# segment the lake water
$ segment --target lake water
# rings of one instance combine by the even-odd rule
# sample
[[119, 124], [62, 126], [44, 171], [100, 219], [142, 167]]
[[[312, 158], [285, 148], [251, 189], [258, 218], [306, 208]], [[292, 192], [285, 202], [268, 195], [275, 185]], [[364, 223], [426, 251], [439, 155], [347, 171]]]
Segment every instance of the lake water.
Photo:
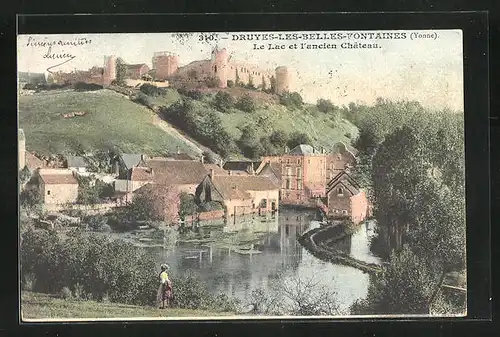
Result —
[[[223, 292], [229, 296], [238, 297], [244, 304], [249, 303], [252, 292], [260, 287], [266, 289], [279, 273], [295, 282], [296, 278], [307, 279], [313, 278], [317, 284], [334, 291], [342, 313], [348, 313], [348, 308], [354, 301], [366, 297], [369, 284], [369, 275], [355, 268], [321, 261], [310, 254], [297, 242], [297, 237], [307, 231], [320, 225], [315, 211], [281, 210], [279, 215], [267, 218], [257, 217], [234, 221], [224, 228], [215, 228], [203, 231], [197, 235], [189, 234], [191, 239], [212, 238], [211, 242], [187, 242], [147, 248], [156, 254], [159, 263], [168, 263], [171, 268], [171, 274], [175, 284], [175, 275], [190, 271], [196, 275], [215, 293]], [[374, 234], [375, 222], [369, 222], [360, 226], [357, 232], [336, 244], [336, 248], [342, 250], [357, 259], [372, 263], [380, 263], [379, 259], [371, 254], [369, 247], [370, 238]], [[186, 235], [181, 234], [171, 240], [176, 241]]]

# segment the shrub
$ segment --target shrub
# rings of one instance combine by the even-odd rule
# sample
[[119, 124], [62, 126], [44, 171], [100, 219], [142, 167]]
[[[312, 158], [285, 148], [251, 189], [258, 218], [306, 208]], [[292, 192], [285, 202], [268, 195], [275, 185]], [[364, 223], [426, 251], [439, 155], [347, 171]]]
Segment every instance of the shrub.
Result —
[[73, 85], [73, 89], [76, 91], [81, 91], [79, 92], [88, 91], [94, 91], [102, 89], [104, 87], [101, 85], [96, 84], [92, 83], [78, 82]]
[[151, 108], [155, 105], [154, 104], [153, 98], [147, 95], [140, 91], [134, 100], [135, 102], [143, 105], [147, 107]]
[[230, 80], [228, 80], [227, 83], [227, 87], [232, 88], [236, 85], [235, 84], [234, 81]]
[[70, 299], [72, 298], [72, 294], [71, 290], [67, 287], [66, 286], [62, 288], [59, 293], [59, 297], [62, 299]]
[[228, 93], [223, 91], [219, 91], [215, 96], [214, 102], [213, 104], [216, 109], [222, 112], [228, 112], [234, 105], [234, 98]]
[[31, 177], [31, 173], [28, 167], [26, 165], [24, 168], [19, 171], [19, 180], [21, 184], [27, 183], [30, 179]]
[[84, 219], [84, 221], [88, 226], [90, 230], [98, 232], [110, 232], [111, 228], [108, 224], [108, 220], [106, 216], [99, 214], [96, 215], [88, 216]]
[[284, 92], [279, 97], [280, 99], [280, 103], [290, 109], [292, 109], [301, 108], [303, 105], [303, 101], [302, 97], [299, 93], [295, 92]]
[[247, 93], [239, 98], [236, 104], [236, 108], [246, 112], [254, 112], [257, 108], [257, 106], [255, 102], [251, 96]]
[[307, 134], [299, 132], [293, 132], [290, 136], [289, 140], [288, 140], [287, 144], [290, 149], [292, 149], [297, 146], [303, 144], [311, 144], [311, 140], [309, 136]]
[[209, 77], [204, 80], [204, 84], [209, 88], [215, 88], [220, 86], [220, 80], [214, 77]]
[[26, 273], [23, 278], [22, 286], [23, 290], [28, 291], [33, 291], [36, 282], [36, 278], [34, 273]]
[[279, 148], [282, 148], [287, 144], [288, 136], [285, 132], [281, 130], [277, 130], [272, 133], [269, 138], [271, 144]]
[[334, 111], [335, 107], [331, 101], [326, 99], [319, 99], [316, 105], [318, 110], [324, 113], [327, 113], [331, 111]]
[[140, 90], [143, 93], [149, 96], [155, 97], [162, 96], [166, 95], [166, 90], [163, 88], [158, 87], [154, 85], [147, 83], [141, 85]]

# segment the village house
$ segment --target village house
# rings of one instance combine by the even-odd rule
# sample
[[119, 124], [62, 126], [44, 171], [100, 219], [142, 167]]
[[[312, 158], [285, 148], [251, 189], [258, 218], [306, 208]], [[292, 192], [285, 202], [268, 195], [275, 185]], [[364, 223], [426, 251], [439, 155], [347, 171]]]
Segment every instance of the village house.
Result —
[[66, 160], [66, 167], [71, 170], [74, 171], [81, 173], [86, 172], [87, 164], [82, 156], [68, 156]]
[[196, 191], [196, 200], [201, 203], [206, 202], [218, 202], [225, 207], [228, 217], [233, 217], [235, 220], [237, 216], [242, 215], [256, 213], [261, 214], [278, 210], [279, 200], [279, 186], [274, 184], [268, 177], [252, 175], [232, 175], [229, 171], [227, 174], [217, 175], [213, 169], [203, 180], [199, 185]]
[[342, 142], [337, 142], [333, 147], [332, 151], [327, 155], [326, 165], [327, 173], [327, 180], [331, 180], [338, 174], [346, 169], [352, 168], [356, 163], [357, 150], [349, 146]]
[[327, 188], [327, 217], [331, 219], [349, 219], [356, 224], [364, 221], [371, 213], [369, 201], [366, 193], [352, 177], [346, 171], [342, 171], [329, 182]]
[[[278, 165], [281, 166], [281, 199], [282, 203], [291, 204], [309, 204], [312, 199], [324, 197], [326, 184], [326, 156], [324, 151], [319, 151], [308, 145], [302, 144], [297, 146], [293, 149], [280, 156], [274, 156], [264, 157], [256, 173], [260, 175], [266, 164], [274, 163], [274, 171], [278, 170]], [[272, 167], [268, 165], [268, 170]]]
[[38, 188], [44, 204], [51, 205], [57, 205], [69, 203], [74, 203], [77, 201], [78, 193], [78, 181], [75, 176], [75, 173], [68, 169], [39, 169], [38, 172]]

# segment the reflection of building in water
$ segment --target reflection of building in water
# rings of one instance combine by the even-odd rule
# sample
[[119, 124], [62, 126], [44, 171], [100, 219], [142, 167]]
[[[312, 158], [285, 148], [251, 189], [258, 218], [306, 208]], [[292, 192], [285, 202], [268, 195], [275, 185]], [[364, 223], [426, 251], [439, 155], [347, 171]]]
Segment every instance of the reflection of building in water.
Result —
[[268, 213], [268, 214], [261, 216], [254, 214], [249, 214], [240, 216], [236, 222], [229, 222], [224, 226], [223, 231], [226, 232], [237, 232], [243, 230], [247, 230], [251, 232], [274, 233], [278, 233], [278, 217], [275, 213], [274, 215]]

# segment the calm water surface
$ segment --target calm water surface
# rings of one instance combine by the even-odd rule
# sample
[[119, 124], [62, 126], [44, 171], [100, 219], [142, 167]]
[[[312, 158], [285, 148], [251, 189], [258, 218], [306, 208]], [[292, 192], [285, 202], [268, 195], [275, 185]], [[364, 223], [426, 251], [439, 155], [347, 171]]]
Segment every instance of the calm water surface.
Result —
[[[175, 286], [175, 275], [190, 271], [199, 277], [215, 293], [221, 292], [238, 298], [244, 303], [249, 303], [251, 292], [259, 288], [267, 288], [272, 280], [280, 272], [290, 279], [314, 277], [315, 281], [335, 292], [341, 309], [344, 313], [355, 300], [366, 297], [370, 276], [355, 268], [324, 262], [309, 254], [297, 241], [297, 236], [320, 225], [315, 212], [311, 211], [281, 210], [279, 215], [268, 219], [258, 217], [234, 222], [226, 227], [204, 231], [206, 236], [223, 235], [230, 237], [234, 232], [235, 239], [226, 239], [226, 245], [191, 243], [178, 243], [169, 247], [147, 247], [156, 255], [159, 263], [169, 263]], [[361, 226], [356, 233], [336, 244], [338, 248], [358, 259], [373, 263], [381, 263], [369, 250], [369, 240], [374, 233], [375, 223], [370, 222]], [[241, 245], [242, 240], [255, 239], [252, 252], [237, 250], [243, 248], [249, 249], [251, 244]]]

